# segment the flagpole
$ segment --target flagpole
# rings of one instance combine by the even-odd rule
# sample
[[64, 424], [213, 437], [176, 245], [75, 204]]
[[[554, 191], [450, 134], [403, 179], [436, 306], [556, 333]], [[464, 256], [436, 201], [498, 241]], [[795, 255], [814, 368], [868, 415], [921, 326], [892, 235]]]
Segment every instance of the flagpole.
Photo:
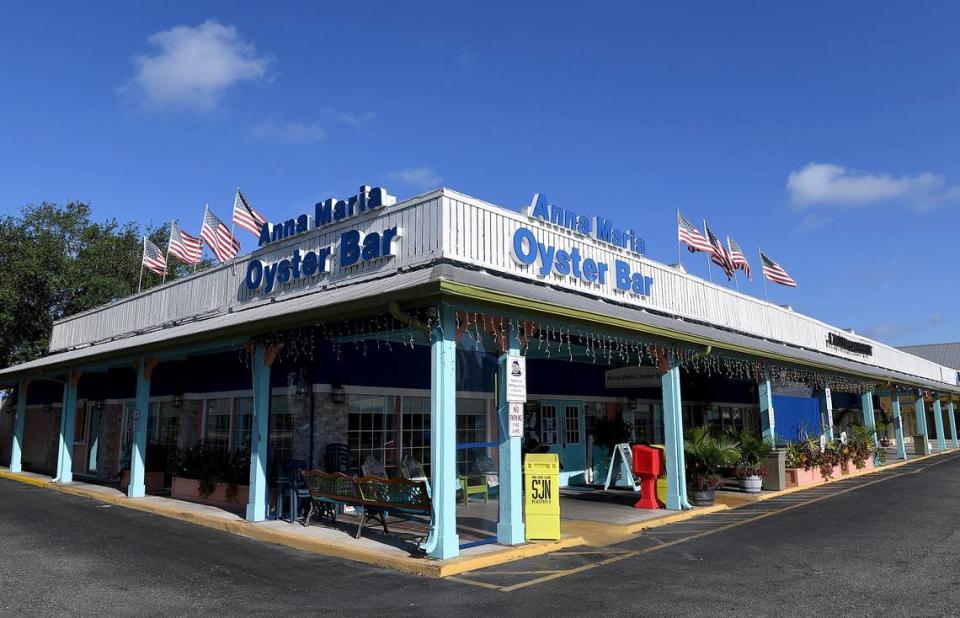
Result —
[[680, 242], [679, 230], [680, 212], [678, 206], [676, 210], [677, 216], [677, 224], [678, 228], [677, 245], [678, 270], [682, 270], [682, 259], [681, 257], [682, 253], [681, 240]]
[[162, 282], [165, 282], [166, 271], [166, 267], [169, 263], [170, 249], [170, 242], [172, 238], [172, 235], [174, 220], [171, 220], [170, 227], [170, 231], [168, 237], [168, 245], [166, 253], [165, 264], [165, 269]]
[[145, 248], [146, 236], [143, 237], [142, 250], [141, 262], [140, 271], [138, 285], [138, 294], [142, 291], [143, 267], [143, 258], [145, 254]]
[[[202, 235], [203, 224], [206, 220], [206, 214], [209, 208], [208, 204], [205, 204], [204, 217], [200, 229], [200, 234], [201, 254], [200, 258], [202, 261], [203, 247], [204, 243]], [[198, 262], [194, 264], [194, 272], [196, 272]]]
[[[712, 275], [711, 259], [711, 255], [705, 252], [705, 257], [707, 262], [709, 279], [711, 283], [713, 282]], [[704, 234], [707, 234], [707, 227], [705, 219], [702, 219], [704, 228]], [[708, 243], [712, 245], [708, 239]]]
[[764, 271], [764, 265], [763, 261], [762, 252], [758, 246], [758, 257], [760, 262], [761, 270], [761, 275], [764, 283], [765, 301], [769, 302], [767, 286], [767, 281], [766, 274]]
[[[234, 216], [236, 205], [237, 200], [240, 194], [239, 186], [237, 186], [236, 191], [235, 200], [231, 214], [231, 240], [235, 239], [235, 225]], [[233, 276], [236, 276], [236, 266], [235, 255], [232, 262], [231, 273], [232, 271]]]
[[[737, 272], [737, 268], [733, 269], [735, 283], [737, 291], [740, 292], [738, 277]], [[729, 236], [726, 238], [728, 247], [728, 253], [732, 256], [732, 251], [730, 243], [730, 239]], [[731, 259], [732, 262], [732, 257]]]

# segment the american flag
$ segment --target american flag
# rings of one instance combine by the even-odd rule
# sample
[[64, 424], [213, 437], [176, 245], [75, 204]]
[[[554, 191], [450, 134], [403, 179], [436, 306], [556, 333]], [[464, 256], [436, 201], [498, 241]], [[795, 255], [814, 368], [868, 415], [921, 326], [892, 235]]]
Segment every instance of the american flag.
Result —
[[796, 281], [776, 262], [760, 251], [759, 255], [761, 259], [763, 275], [772, 282], [791, 287], [797, 287]]
[[691, 252], [704, 251], [713, 254], [713, 248], [707, 240], [694, 225], [687, 220], [678, 209], [677, 213], [678, 233], [678, 240], [688, 245], [688, 250]]
[[235, 198], [232, 217], [233, 223], [249, 231], [259, 237], [264, 223], [267, 219], [250, 206], [246, 199], [238, 189]]
[[236, 256], [240, 248], [240, 243], [233, 235], [228, 227], [206, 207], [200, 235], [202, 240], [206, 242], [220, 262], [224, 262]]
[[751, 267], [738, 243], [734, 239], [727, 237], [729, 248], [730, 246], [730, 256], [734, 269], [741, 269], [749, 279], [752, 279], [751, 274]]
[[172, 221], [170, 235], [168, 246], [168, 253], [175, 256], [185, 263], [191, 264], [200, 263], [202, 252], [202, 242], [200, 238], [194, 237], [181, 229], [176, 221]]
[[142, 265], [151, 271], [159, 275], [166, 275], [166, 260], [160, 248], [158, 247], [144, 236], [143, 241], [143, 250]]
[[714, 249], [711, 257], [711, 261], [721, 267], [728, 278], [728, 280], [733, 278], [734, 272], [734, 268], [731, 257], [727, 250], [706, 224], [704, 221], [704, 226], [707, 237], [710, 243]]

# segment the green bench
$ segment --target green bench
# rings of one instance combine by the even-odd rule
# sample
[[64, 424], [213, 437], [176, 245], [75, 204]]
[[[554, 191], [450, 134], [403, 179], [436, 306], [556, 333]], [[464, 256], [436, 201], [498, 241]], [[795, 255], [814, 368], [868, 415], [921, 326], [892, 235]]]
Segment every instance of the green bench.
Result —
[[315, 515], [330, 517], [331, 521], [336, 521], [337, 511], [344, 506], [353, 506], [361, 511], [356, 538], [360, 538], [365, 525], [372, 519], [377, 519], [381, 524], [385, 533], [389, 533], [386, 520], [387, 513], [399, 513], [432, 517], [432, 505], [426, 482], [403, 479], [387, 479], [376, 477], [353, 477], [340, 473], [329, 473], [318, 471], [302, 471], [310, 495], [311, 505], [304, 525], [308, 527]]

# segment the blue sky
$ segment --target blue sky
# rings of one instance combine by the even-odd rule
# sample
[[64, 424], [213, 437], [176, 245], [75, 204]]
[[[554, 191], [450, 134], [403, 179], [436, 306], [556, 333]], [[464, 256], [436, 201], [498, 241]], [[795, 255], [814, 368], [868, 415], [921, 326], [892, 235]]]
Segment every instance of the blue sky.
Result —
[[[797, 291], [771, 286], [771, 299], [838, 325], [896, 344], [959, 340], [953, 308], [960, 300], [954, 264], [960, 232], [960, 61], [955, 42], [960, 5], [944, 2], [662, 3], [436, 3], [204, 3], [7, 3], [0, 13], [0, 212], [12, 213], [25, 203], [75, 199], [91, 202], [96, 217], [158, 223], [176, 216], [188, 231], [197, 232], [205, 202], [226, 220], [238, 184], [254, 206], [272, 218], [297, 213], [321, 198], [351, 195], [360, 184], [384, 185], [401, 198], [442, 184], [506, 207], [520, 207], [537, 191], [575, 211], [606, 216], [643, 233], [650, 258], [676, 261], [674, 209], [737, 239], [753, 260], [759, 244], [800, 282]], [[684, 256], [691, 272], [706, 276], [704, 259]], [[764, 295], [758, 277], [740, 284], [746, 293]]]

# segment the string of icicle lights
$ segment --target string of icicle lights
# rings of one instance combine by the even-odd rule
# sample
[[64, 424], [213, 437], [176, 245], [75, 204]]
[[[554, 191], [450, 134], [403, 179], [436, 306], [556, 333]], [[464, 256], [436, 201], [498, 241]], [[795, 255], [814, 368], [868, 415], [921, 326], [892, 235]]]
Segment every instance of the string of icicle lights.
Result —
[[[684, 371], [693, 374], [759, 382], [768, 378], [779, 384], [798, 383], [817, 389], [829, 388], [841, 392], [861, 394], [875, 389], [875, 383], [848, 376], [781, 363], [767, 359], [749, 358], [716, 349], [707, 354], [702, 346], [634, 335], [617, 335], [578, 326], [558, 325], [550, 322], [493, 315], [482, 312], [456, 311], [456, 344], [491, 353], [499, 353], [509, 348], [510, 340], [517, 342], [521, 355], [558, 361], [580, 362], [610, 366], [664, 366], [670, 358]], [[392, 352], [398, 346], [412, 349], [419, 343], [431, 344], [435, 337], [446, 337], [437, 307], [428, 306], [404, 311], [411, 320], [401, 321], [387, 313], [360, 318], [320, 323], [311, 327], [272, 332], [253, 337], [241, 351], [243, 362], [248, 365], [253, 344], [279, 345], [278, 358], [288, 361], [314, 361], [319, 347], [327, 345], [339, 362], [348, 345], [363, 355], [376, 351]]]

